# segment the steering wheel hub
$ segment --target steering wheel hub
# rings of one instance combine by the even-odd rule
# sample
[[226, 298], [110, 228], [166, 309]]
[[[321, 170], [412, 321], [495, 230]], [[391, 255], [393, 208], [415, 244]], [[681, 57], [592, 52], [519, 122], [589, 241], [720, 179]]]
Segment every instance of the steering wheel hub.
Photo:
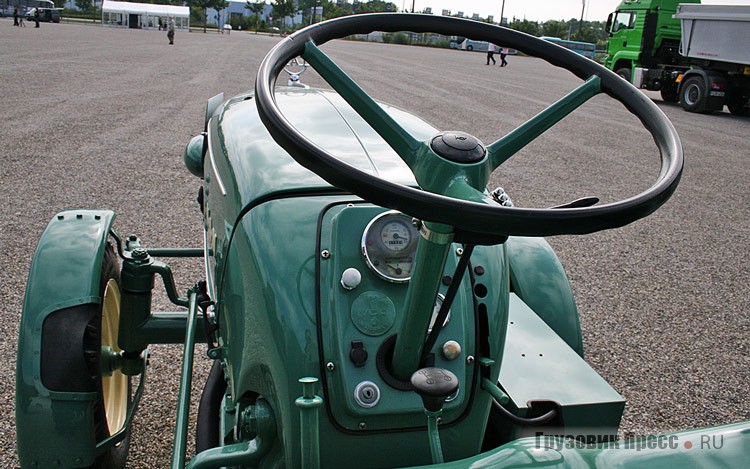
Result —
[[432, 150], [438, 155], [446, 159], [457, 163], [468, 164], [476, 163], [483, 160], [486, 155], [486, 149], [480, 140], [473, 136], [467, 133], [459, 131], [448, 131], [437, 134], [431, 141], [430, 145]]

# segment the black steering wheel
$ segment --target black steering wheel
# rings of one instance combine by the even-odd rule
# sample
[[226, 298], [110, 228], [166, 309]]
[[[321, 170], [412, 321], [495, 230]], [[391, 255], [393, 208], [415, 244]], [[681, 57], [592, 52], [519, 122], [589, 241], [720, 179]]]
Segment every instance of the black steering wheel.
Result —
[[[449, 225], [461, 232], [481, 237], [520, 236], [547, 236], [565, 234], [583, 234], [622, 226], [649, 215], [668, 200], [679, 182], [683, 165], [682, 147], [675, 129], [658, 107], [645, 95], [615, 74], [589, 59], [569, 50], [520, 32], [479, 22], [450, 17], [417, 14], [386, 13], [347, 16], [312, 25], [284, 39], [269, 52], [261, 64], [255, 85], [255, 95], [259, 115], [275, 141], [298, 162], [333, 185], [351, 192], [375, 204], [394, 209], [424, 220]], [[425, 142], [415, 140], [317, 47], [330, 40], [374, 31], [395, 32], [433, 32], [449, 36], [465, 36], [517, 49], [570, 71], [584, 80], [583, 84], [527, 122], [486, 147], [469, 135], [461, 132], [443, 132]], [[644, 192], [623, 200], [603, 205], [549, 209], [506, 207], [495, 201], [485, 190], [490, 175], [500, 164], [589, 99], [602, 92], [623, 103], [629, 111], [638, 117], [654, 139], [661, 156], [661, 171], [655, 183]], [[303, 57], [396, 152], [413, 171], [420, 188], [414, 188], [390, 182], [359, 170], [341, 161], [309, 140], [290, 124], [276, 104], [274, 89], [277, 77], [286, 64], [297, 55]]]

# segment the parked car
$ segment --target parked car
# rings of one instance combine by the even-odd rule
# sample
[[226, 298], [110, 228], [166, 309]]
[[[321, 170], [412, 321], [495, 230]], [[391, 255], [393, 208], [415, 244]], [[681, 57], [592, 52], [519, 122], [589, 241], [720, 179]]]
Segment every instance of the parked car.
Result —
[[26, 21], [35, 21], [35, 15], [37, 9], [39, 10], [39, 22], [47, 22], [60, 23], [60, 10], [55, 8], [33, 8], [26, 13]]

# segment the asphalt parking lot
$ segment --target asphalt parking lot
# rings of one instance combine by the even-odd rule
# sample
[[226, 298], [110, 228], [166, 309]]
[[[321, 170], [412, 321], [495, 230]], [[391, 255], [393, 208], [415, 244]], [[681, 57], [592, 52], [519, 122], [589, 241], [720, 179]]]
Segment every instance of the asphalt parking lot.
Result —
[[[14, 393], [16, 344], [26, 276], [39, 235], [56, 212], [70, 208], [107, 208], [117, 211], [116, 228], [123, 234], [135, 232], [150, 246], [198, 247], [202, 244], [201, 219], [195, 200], [198, 182], [181, 163], [184, 145], [202, 129], [206, 99], [223, 91], [228, 97], [251, 88], [260, 60], [279, 38], [234, 31], [231, 35], [178, 33], [173, 47], [162, 32], [115, 29], [83, 24], [42, 24], [42, 28], [14, 28], [6, 17], [0, 20], [0, 38], [4, 56], [0, 74], [2, 162], [0, 172], [5, 202], [0, 226], [1, 294], [6, 307], [0, 323], [0, 467], [15, 467]], [[628, 402], [621, 430], [626, 434], [643, 435], [750, 419], [750, 295], [746, 292], [750, 281], [750, 163], [749, 120], [724, 113], [705, 115], [684, 113], [678, 105], [663, 103], [653, 95], [658, 105], [673, 122], [683, 141], [686, 164], [682, 182], [673, 198], [653, 216], [623, 228], [586, 236], [567, 236], [550, 239], [568, 271], [580, 310], [587, 359]], [[483, 53], [340, 41], [324, 46], [325, 50], [373, 96], [416, 113], [443, 130], [466, 130], [489, 144], [580, 84], [577, 78], [533, 58], [510, 56], [508, 68], [485, 66]], [[599, 95], [512, 158], [493, 175], [493, 185], [503, 185], [518, 206], [547, 207], [592, 194], [608, 203], [644, 190], [658, 175], [658, 154], [650, 137], [621, 104]], [[170, 464], [180, 347], [155, 346], [150, 382], [134, 424], [129, 465], [134, 468], [164, 468]], [[181, 289], [199, 280], [203, 271], [197, 263], [177, 262], [174, 269]], [[193, 411], [208, 365], [199, 349]], [[313, 71], [301, 77], [311, 85], [323, 84]]]

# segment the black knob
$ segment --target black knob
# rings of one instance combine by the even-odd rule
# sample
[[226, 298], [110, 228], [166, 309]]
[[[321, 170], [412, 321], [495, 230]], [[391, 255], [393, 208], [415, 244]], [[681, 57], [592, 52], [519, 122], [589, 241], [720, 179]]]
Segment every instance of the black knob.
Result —
[[356, 367], [363, 367], [368, 359], [368, 353], [364, 346], [363, 341], [351, 341], [350, 359], [355, 366]]
[[475, 137], [463, 132], [457, 131], [446, 131], [438, 134], [432, 139], [430, 144], [433, 151], [438, 155], [446, 159], [457, 163], [466, 164], [476, 163], [482, 160], [486, 155], [486, 151], [482, 143]]
[[459, 381], [456, 375], [449, 370], [438, 368], [430, 367], [421, 369], [412, 374], [410, 381], [413, 389], [422, 398], [423, 404], [426, 410], [432, 412], [436, 412], [441, 410], [447, 398], [456, 392], [459, 387]]

